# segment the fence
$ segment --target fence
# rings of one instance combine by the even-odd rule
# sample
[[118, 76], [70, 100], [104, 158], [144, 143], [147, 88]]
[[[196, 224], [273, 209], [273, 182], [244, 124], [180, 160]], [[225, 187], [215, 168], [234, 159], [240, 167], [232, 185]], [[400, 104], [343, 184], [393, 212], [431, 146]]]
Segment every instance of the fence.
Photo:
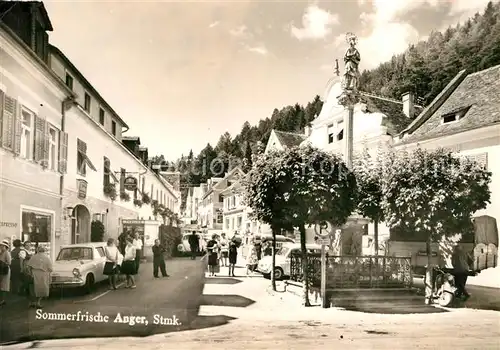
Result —
[[[394, 288], [398, 287], [403, 288], [412, 286], [413, 278], [411, 266], [411, 258], [383, 256], [327, 256], [326, 260], [327, 268], [327, 279], [326, 281], [327, 289], [358, 288]], [[309, 275], [309, 285], [312, 287], [319, 287], [321, 282], [321, 258], [319, 254], [307, 254], [307, 263]], [[290, 279], [299, 282], [303, 282], [302, 263], [302, 255], [298, 253], [291, 255], [290, 270]]]

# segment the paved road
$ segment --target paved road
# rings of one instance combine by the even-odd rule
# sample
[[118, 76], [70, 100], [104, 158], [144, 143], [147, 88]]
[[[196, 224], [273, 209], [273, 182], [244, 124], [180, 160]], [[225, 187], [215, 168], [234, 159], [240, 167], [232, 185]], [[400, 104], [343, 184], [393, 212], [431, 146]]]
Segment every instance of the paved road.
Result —
[[[26, 302], [11, 304], [0, 308], [0, 342], [61, 338], [125, 336], [143, 336], [193, 328], [193, 324], [197, 317], [203, 287], [205, 262], [200, 260], [178, 259], [167, 261], [167, 270], [171, 277], [154, 279], [152, 275], [152, 263], [142, 263], [138, 277], [136, 289], [119, 289], [115, 291], [107, 291], [104, 285], [91, 295], [79, 296], [64, 295], [58, 298], [51, 298], [45, 301], [43, 310], [28, 309]], [[96, 315], [107, 316], [107, 322], [91, 322], [77, 321], [79, 316], [75, 316], [75, 321], [50, 319], [57, 315], [78, 315], [80, 312], [80, 320], [85, 315]], [[143, 317], [135, 321], [127, 322], [130, 316]], [[166, 324], [155, 324], [155, 320], [161, 322], [162, 316]]]

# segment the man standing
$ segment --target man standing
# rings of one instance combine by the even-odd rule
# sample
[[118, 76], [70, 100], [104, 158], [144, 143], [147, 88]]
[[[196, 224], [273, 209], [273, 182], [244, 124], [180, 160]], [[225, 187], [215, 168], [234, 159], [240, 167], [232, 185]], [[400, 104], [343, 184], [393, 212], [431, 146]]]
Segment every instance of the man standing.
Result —
[[191, 254], [191, 259], [194, 260], [196, 259], [197, 254], [199, 250], [199, 238], [195, 231], [194, 230], [190, 236], [189, 235], [188, 241], [190, 246]]
[[159, 273], [158, 275], [159, 269], [161, 272], [163, 277], [169, 277], [169, 276], [166, 271], [166, 267], [164, 254], [166, 250], [160, 243], [159, 239], [156, 239], [153, 248], [152, 246], [153, 256], [153, 272], [154, 278], [159, 278]]
[[456, 244], [452, 257], [452, 263], [454, 270], [455, 283], [457, 290], [457, 295], [464, 298], [466, 301], [470, 296], [468, 292], [467, 292], [465, 288], [470, 269], [469, 265], [469, 261], [472, 260], [469, 254], [463, 250], [460, 244]]
[[135, 232], [135, 237], [133, 241], [133, 244], [136, 250], [135, 260], [136, 274], [138, 274], [139, 266], [141, 260], [142, 254], [141, 255], [142, 251], [143, 243], [139, 233]]

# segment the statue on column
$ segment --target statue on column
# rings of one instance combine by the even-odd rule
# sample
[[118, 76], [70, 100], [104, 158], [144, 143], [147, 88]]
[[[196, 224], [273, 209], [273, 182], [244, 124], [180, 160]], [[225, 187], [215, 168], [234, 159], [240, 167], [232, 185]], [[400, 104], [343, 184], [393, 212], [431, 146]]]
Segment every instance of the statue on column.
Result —
[[343, 83], [343, 88], [346, 90], [356, 91], [358, 87], [359, 81], [359, 72], [360, 54], [356, 47], [358, 41], [356, 36], [352, 33], [346, 33], [346, 40], [349, 46], [344, 56], [345, 68]]

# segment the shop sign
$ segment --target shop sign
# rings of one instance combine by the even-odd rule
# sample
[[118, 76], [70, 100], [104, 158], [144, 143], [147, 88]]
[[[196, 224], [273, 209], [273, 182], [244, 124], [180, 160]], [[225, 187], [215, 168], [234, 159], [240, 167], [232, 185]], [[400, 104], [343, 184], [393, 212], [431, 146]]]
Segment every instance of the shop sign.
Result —
[[78, 197], [80, 199], [85, 199], [87, 194], [87, 181], [86, 181], [82, 179], [77, 179], [77, 183]]
[[124, 186], [125, 190], [130, 191], [135, 191], [137, 188], [137, 180], [135, 177], [131, 176], [127, 177], [126, 177], [124, 181]]
[[0, 221], [0, 227], [11, 228], [15, 228], [19, 225], [17, 224], [19, 223], [13, 222]]

